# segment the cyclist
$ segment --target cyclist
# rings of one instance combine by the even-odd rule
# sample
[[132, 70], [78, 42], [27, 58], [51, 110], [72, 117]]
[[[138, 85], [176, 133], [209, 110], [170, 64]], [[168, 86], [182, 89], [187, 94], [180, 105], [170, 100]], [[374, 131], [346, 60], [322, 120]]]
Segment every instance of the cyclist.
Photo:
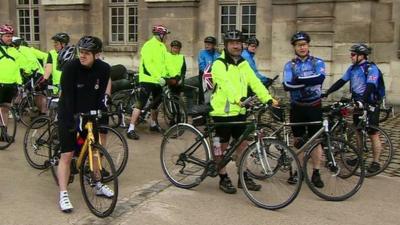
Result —
[[[375, 64], [368, 61], [368, 56], [371, 52], [372, 49], [365, 44], [358, 43], [350, 47], [350, 55], [352, 64], [341, 78], [331, 86], [323, 96], [326, 97], [331, 93], [339, 89], [348, 81], [350, 81], [350, 88], [353, 100], [362, 104], [360, 105], [367, 104], [372, 106], [373, 110], [368, 110], [368, 116], [369, 124], [377, 126], [379, 125], [379, 101], [379, 97], [376, 91], [378, 84], [380, 73], [378, 68]], [[375, 130], [369, 130], [368, 133], [372, 143], [373, 157], [373, 161], [367, 170], [370, 174], [380, 170], [379, 158], [381, 153], [382, 148], [378, 132]], [[360, 115], [354, 112], [353, 118], [354, 124], [358, 124]]]
[[[241, 57], [243, 37], [241, 32], [237, 30], [229, 30], [224, 35], [224, 50], [220, 57], [213, 63], [212, 67], [213, 75], [214, 91], [211, 98], [211, 104], [212, 110], [210, 114], [215, 122], [221, 122], [246, 121], [246, 110], [242, 102], [247, 96], [248, 87], [251, 87], [259, 98], [263, 103], [272, 102], [273, 100], [269, 93], [257, 77], [247, 61]], [[216, 129], [216, 136], [220, 139], [222, 153], [226, 150], [231, 136], [237, 140], [246, 128], [242, 125], [234, 126], [218, 126]], [[225, 168], [221, 168], [219, 172], [220, 179], [219, 188], [226, 193], [233, 194], [237, 191], [229, 178]], [[245, 173], [245, 181], [250, 190], [257, 191], [261, 189], [261, 185], [257, 184]], [[243, 142], [237, 151], [238, 160], [247, 144]], [[216, 160], [220, 160], [222, 156], [216, 155]], [[238, 179], [238, 187], [241, 188], [243, 187]], [[236, 160], [237, 167], [240, 161]]]
[[[104, 109], [104, 98], [110, 74], [110, 66], [106, 63], [96, 58], [96, 54], [102, 51], [102, 43], [99, 38], [91, 36], [84, 36], [78, 42], [77, 47], [79, 50], [79, 59], [75, 59], [65, 65], [61, 78], [61, 93], [59, 103], [58, 115], [59, 135], [61, 151], [61, 156], [58, 167], [58, 180], [60, 192], [60, 198], [59, 202], [61, 210], [68, 213], [72, 211], [73, 207], [69, 198], [67, 190], [67, 186], [70, 174], [70, 164], [75, 151], [79, 150], [76, 144], [77, 134], [77, 122], [74, 118], [77, 113], [86, 113], [92, 110]], [[110, 188], [98, 181], [94, 187], [97, 195], [102, 195], [109, 197], [115, 195]]]
[[161, 102], [162, 86], [166, 85], [164, 77], [167, 75], [166, 63], [167, 51], [165, 44], [167, 36], [170, 32], [164, 25], [155, 25], [152, 29], [153, 37], [148, 40], [143, 46], [141, 50], [141, 57], [139, 69], [139, 83], [141, 90], [139, 98], [132, 113], [131, 120], [127, 133], [127, 137], [130, 139], [138, 140], [139, 136], [135, 131], [135, 126], [140, 115], [142, 109], [147, 102], [152, 93], [153, 99], [151, 110], [151, 118], [150, 131], [157, 132], [162, 132], [157, 120], [158, 114], [157, 109]]
[[259, 40], [254, 36], [252, 36], [247, 39], [245, 43], [245, 47], [241, 55], [242, 55], [242, 57], [248, 61], [251, 67], [257, 76], [262, 82], [265, 85], [267, 85], [270, 80], [268, 77], [259, 72], [259, 71], [257, 68], [256, 63], [254, 59], [257, 49], [259, 45]]
[[[322, 121], [321, 99], [321, 90], [322, 84], [325, 78], [325, 64], [323, 60], [319, 58], [310, 55], [309, 44], [311, 40], [309, 34], [299, 31], [292, 36], [291, 41], [296, 56], [284, 65], [284, 78], [283, 86], [285, 90], [290, 92], [291, 105], [290, 112], [290, 122], [301, 122]], [[320, 129], [320, 125], [310, 125], [306, 126], [292, 126], [292, 130], [294, 138], [294, 146], [297, 148], [301, 148], [305, 141]], [[320, 188], [324, 187], [324, 183], [321, 179], [319, 171], [322, 154], [322, 150], [321, 146], [317, 146], [317, 150], [313, 152], [312, 158], [313, 166], [313, 171], [311, 179], [315, 187]], [[294, 176], [289, 178], [288, 182], [293, 183], [297, 182], [297, 178]]]
[[166, 62], [167, 70], [167, 83], [172, 93], [179, 96], [181, 92], [183, 89], [183, 83], [185, 78], [186, 70], [186, 64], [184, 55], [180, 54], [181, 48], [182, 48], [182, 44], [181, 42], [177, 40], [173, 40], [170, 44], [171, 48], [171, 52], [167, 54]]
[[[44, 61], [47, 57], [46, 53], [32, 47], [28, 47], [26, 42], [25, 42], [23, 38], [17, 37], [13, 37], [12, 42], [12, 44], [16, 51], [20, 52], [25, 58], [26, 60], [27, 65], [26, 65], [29, 69], [29, 73], [24, 74], [23, 78], [27, 78], [28, 77], [33, 76], [35, 83], [44, 73], [44, 69], [42, 63], [40, 63], [40, 61]], [[48, 108], [44, 107], [40, 107], [44, 105], [40, 102], [43, 98], [40, 97], [43, 95], [36, 95], [35, 97], [36, 105], [39, 106], [40, 113], [44, 114]], [[46, 89], [43, 87], [39, 87], [41, 88], [37, 88], [37, 91], [43, 91]]]
[[204, 39], [204, 49], [200, 51], [198, 55], [199, 79], [199, 104], [201, 104], [204, 102], [203, 87], [203, 75], [206, 69], [212, 65], [212, 64], [220, 55], [216, 48], [217, 42], [216, 38], [212, 36], [209, 36]]
[[[10, 104], [13, 98], [17, 92], [17, 85], [22, 83], [20, 71], [21, 68], [25, 72], [29, 70], [26, 66], [25, 58], [18, 52], [12, 50], [12, 39], [14, 32], [14, 30], [12, 26], [5, 24], [0, 26], [0, 103]], [[5, 127], [7, 127], [8, 115], [8, 107], [0, 107], [2, 122]], [[6, 133], [1, 133], [0, 141], [11, 141]], [[6, 132], [6, 129], [2, 129], [1, 132]]]

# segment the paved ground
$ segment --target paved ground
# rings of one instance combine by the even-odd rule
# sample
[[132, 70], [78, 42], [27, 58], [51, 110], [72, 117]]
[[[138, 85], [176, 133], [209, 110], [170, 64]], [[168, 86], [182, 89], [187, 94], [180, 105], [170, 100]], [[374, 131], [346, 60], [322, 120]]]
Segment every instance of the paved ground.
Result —
[[[160, 136], [147, 132], [147, 127], [141, 126], [141, 141], [129, 141], [130, 151], [130, 157], [126, 170], [120, 177], [120, 193], [119, 200], [116, 210], [111, 217], [104, 219], [99, 219], [90, 214], [83, 200], [78, 181], [71, 185], [70, 194], [76, 210], [71, 214], [67, 215], [60, 212], [57, 205], [58, 191], [49, 171], [39, 175], [40, 171], [31, 168], [25, 160], [22, 149], [22, 140], [24, 128], [20, 125], [16, 141], [8, 150], [0, 151], [0, 224], [27, 224], [31, 225], [41, 224], [175, 224], [303, 224], [398, 224], [400, 217], [398, 211], [400, 199], [400, 164], [399, 151], [385, 174], [366, 180], [360, 191], [352, 198], [344, 202], [328, 202], [320, 200], [311, 193], [305, 184], [298, 198], [287, 208], [277, 211], [269, 211], [257, 208], [239, 191], [237, 195], [226, 195], [217, 189], [217, 179], [208, 178], [200, 185], [192, 190], [184, 190], [173, 187], [165, 180], [160, 167], [159, 156]], [[396, 150], [400, 142], [399, 127], [400, 119], [396, 117], [383, 124], [390, 131]]]

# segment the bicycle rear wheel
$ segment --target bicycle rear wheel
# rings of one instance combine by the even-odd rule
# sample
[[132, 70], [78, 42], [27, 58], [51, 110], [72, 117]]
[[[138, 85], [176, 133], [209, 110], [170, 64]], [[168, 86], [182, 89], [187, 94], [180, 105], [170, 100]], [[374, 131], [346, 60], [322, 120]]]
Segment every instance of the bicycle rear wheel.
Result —
[[51, 121], [49, 117], [45, 116], [41, 116], [34, 119], [27, 129], [24, 136], [24, 141], [23, 145], [24, 149], [24, 154], [29, 165], [36, 169], [46, 169], [46, 162], [49, 158], [49, 146], [51, 126]]
[[186, 110], [182, 101], [178, 99], [175, 99], [171, 97], [172, 98], [164, 98], [163, 102], [161, 106], [161, 111], [163, 115], [162, 116], [164, 120], [163, 128], [166, 129], [178, 123], [187, 123], [188, 118]]
[[33, 95], [32, 97], [28, 96], [24, 98], [23, 98], [21, 102], [18, 106], [18, 110], [20, 117], [21, 122], [26, 126], [30, 126], [29, 125], [32, 121], [34, 119], [40, 115], [40, 113], [39, 109], [35, 104]]
[[[115, 166], [117, 176], [118, 176], [122, 173], [126, 166], [128, 159], [129, 152], [128, 147], [128, 145], [125, 138], [124, 137], [120, 132], [113, 128], [106, 126], [101, 125], [98, 130], [102, 131], [100, 135], [104, 134], [106, 138], [101, 138], [100, 141], [101, 141], [101, 145], [107, 150], [111, 157]], [[106, 182], [111, 181], [108, 179], [106, 179]]]
[[[331, 151], [337, 165], [335, 166], [328, 160], [327, 151], [328, 146], [324, 139], [319, 139], [314, 142], [305, 154], [303, 167], [304, 177], [309, 188], [318, 196], [329, 201], [342, 201], [347, 199], [354, 195], [361, 187], [365, 176], [364, 163], [361, 154], [349, 143], [341, 139], [331, 138]], [[316, 187], [312, 181], [313, 179], [313, 162], [311, 156], [314, 151], [317, 151], [317, 146], [321, 145], [323, 151], [320, 163], [319, 173], [324, 185], [322, 188]]]
[[7, 104], [0, 104], [0, 150], [3, 150], [9, 147], [15, 140], [16, 131], [17, 127], [17, 118], [13, 109]]
[[[92, 144], [93, 151], [99, 151], [100, 155], [102, 156], [100, 161], [102, 168], [108, 171], [107, 177], [111, 178], [109, 183], [108, 181], [107, 186], [113, 193], [113, 195], [108, 197], [101, 192], [105, 181], [103, 174], [101, 171], [96, 172], [90, 170], [88, 152], [85, 153], [82, 163], [80, 166], [80, 170], [79, 174], [82, 193], [85, 201], [90, 211], [95, 215], [99, 217], [106, 217], [110, 215], [114, 210], [118, 199], [118, 180], [115, 167], [111, 157], [103, 146], [96, 144]], [[97, 160], [93, 159], [93, 164], [97, 163]]]
[[[262, 145], [258, 145], [257, 142], [250, 145], [245, 151], [239, 165], [239, 171], [240, 181], [243, 187], [243, 190], [247, 197], [256, 205], [265, 209], [275, 210], [285, 207], [294, 201], [300, 191], [302, 182], [302, 176], [300, 163], [294, 152], [281, 141], [267, 138], [263, 138]], [[246, 183], [244, 173], [258, 174], [258, 177], [253, 177], [255, 182], [263, 185], [260, 191], [251, 191]], [[288, 183], [288, 179], [295, 176], [296, 182]]]
[[173, 126], [165, 133], [161, 146], [160, 156], [162, 169], [164, 173], [167, 177], [175, 186], [188, 189], [197, 186], [207, 176], [207, 165], [210, 159], [208, 142], [204, 139], [202, 133], [189, 124], [178, 124]]
[[[381, 152], [379, 157], [380, 169], [376, 171], [371, 173], [366, 170], [365, 177], [369, 177], [377, 175], [384, 171], [389, 165], [394, 155], [394, 150], [392, 142], [390, 137], [387, 132], [382, 129], [382, 128], [371, 125], [366, 129], [371, 129], [376, 131], [379, 136], [381, 147]], [[356, 130], [353, 126], [347, 129], [346, 137], [349, 142], [361, 149], [363, 158], [366, 166], [370, 165], [374, 160], [373, 144], [367, 132], [359, 132], [361, 141], [361, 135], [363, 136], [362, 139], [364, 139], [365, 147], [364, 144], [358, 143], [356, 135]]]

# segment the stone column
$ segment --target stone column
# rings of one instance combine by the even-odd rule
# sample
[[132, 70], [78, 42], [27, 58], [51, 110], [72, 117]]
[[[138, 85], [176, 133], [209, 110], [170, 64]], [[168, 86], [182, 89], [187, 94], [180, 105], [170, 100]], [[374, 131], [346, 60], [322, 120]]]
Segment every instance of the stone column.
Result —
[[68, 33], [71, 37], [71, 42], [76, 43], [79, 39], [83, 35], [87, 34], [89, 28], [88, 27], [89, 13], [90, 0], [41, 0], [43, 9], [42, 12], [43, 18], [47, 18], [41, 21], [41, 26], [42, 34], [41, 42], [41, 46], [44, 46], [48, 49], [52, 49], [52, 42], [50, 38], [57, 32], [64, 32]]

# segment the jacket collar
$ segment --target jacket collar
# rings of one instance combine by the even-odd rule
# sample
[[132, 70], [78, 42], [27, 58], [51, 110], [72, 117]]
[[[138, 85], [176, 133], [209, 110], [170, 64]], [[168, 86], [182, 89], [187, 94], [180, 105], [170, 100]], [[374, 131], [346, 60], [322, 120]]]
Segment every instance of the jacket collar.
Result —
[[238, 65], [242, 62], [246, 60], [240, 55], [239, 58], [239, 59], [236, 64], [235, 62], [231, 56], [229, 54], [226, 49], [224, 49], [223, 54], [224, 59], [225, 59], [228, 64], [232, 64], [237, 66]]

